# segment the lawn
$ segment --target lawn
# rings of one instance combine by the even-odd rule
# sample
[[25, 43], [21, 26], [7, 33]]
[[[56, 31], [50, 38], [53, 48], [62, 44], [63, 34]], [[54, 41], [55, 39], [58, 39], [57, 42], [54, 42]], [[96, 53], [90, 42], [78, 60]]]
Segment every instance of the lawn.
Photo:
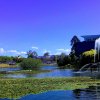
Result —
[[100, 83], [100, 80], [90, 79], [92, 78], [80, 77], [76, 77], [72, 78], [43, 78], [39, 79], [33, 78], [17, 79], [2, 79], [1, 77], [0, 82], [0, 98], [20, 98], [18, 97], [23, 96], [31, 93], [35, 94], [50, 90], [70, 90], [82, 88], [86, 88], [90, 86], [97, 85], [95, 84]]

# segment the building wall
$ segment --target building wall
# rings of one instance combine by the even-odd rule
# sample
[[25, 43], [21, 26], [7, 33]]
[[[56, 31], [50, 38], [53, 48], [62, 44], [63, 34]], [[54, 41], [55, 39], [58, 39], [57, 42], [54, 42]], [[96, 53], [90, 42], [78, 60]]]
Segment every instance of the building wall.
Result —
[[74, 45], [75, 47], [75, 54], [78, 56], [84, 52], [89, 50], [94, 49], [95, 43], [95, 41], [86, 41], [88, 42], [84, 41], [83, 42], [79, 42]]

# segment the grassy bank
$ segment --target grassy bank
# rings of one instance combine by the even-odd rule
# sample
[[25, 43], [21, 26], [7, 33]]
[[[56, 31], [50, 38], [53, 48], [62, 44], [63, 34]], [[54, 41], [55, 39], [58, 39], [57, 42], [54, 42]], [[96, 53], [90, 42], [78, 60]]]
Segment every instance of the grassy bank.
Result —
[[17, 65], [13, 65], [5, 64], [0, 64], [0, 68], [9, 68], [14, 67], [18, 67], [18, 63]]
[[100, 80], [95, 80], [88, 78], [78, 77], [80, 78], [49, 78], [37, 79], [33, 78], [17, 79], [18, 80], [14, 79], [0, 79], [0, 98], [19, 98], [21, 96], [32, 93], [34, 94], [39, 93], [50, 90], [70, 90], [82, 88], [87, 88], [88, 86], [95, 85], [98, 83], [100, 83]]

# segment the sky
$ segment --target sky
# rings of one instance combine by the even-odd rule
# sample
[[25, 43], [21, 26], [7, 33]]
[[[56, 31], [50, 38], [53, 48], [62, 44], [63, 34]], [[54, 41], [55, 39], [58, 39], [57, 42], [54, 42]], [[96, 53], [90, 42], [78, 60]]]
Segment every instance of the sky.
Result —
[[75, 35], [76, 35], [82, 40], [81, 36], [84, 35], [93, 35], [100, 34], [100, 0], [1, 0], [0, 3], [0, 55], [16, 56], [19, 55], [25, 56], [27, 51], [30, 50], [37, 51], [38, 55], [42, 55], [46, 52], [48, 52], [51, 54], [59, 54], [64, 51], [67, 55], [70, 51], [70, 47], [71, 49], [70, 42], [71, 38]]

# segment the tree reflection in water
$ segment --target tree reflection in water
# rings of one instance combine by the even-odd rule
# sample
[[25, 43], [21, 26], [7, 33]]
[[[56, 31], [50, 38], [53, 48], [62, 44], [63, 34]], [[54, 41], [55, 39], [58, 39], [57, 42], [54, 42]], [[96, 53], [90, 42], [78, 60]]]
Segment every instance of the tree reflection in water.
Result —
[[79, 89], [73, 90], [73, 93], [76, 99], [77, 100], [100, 100], [100, 84], [97, 84], [97, 86], [90, 86], [89, 88], [85, 89]]

